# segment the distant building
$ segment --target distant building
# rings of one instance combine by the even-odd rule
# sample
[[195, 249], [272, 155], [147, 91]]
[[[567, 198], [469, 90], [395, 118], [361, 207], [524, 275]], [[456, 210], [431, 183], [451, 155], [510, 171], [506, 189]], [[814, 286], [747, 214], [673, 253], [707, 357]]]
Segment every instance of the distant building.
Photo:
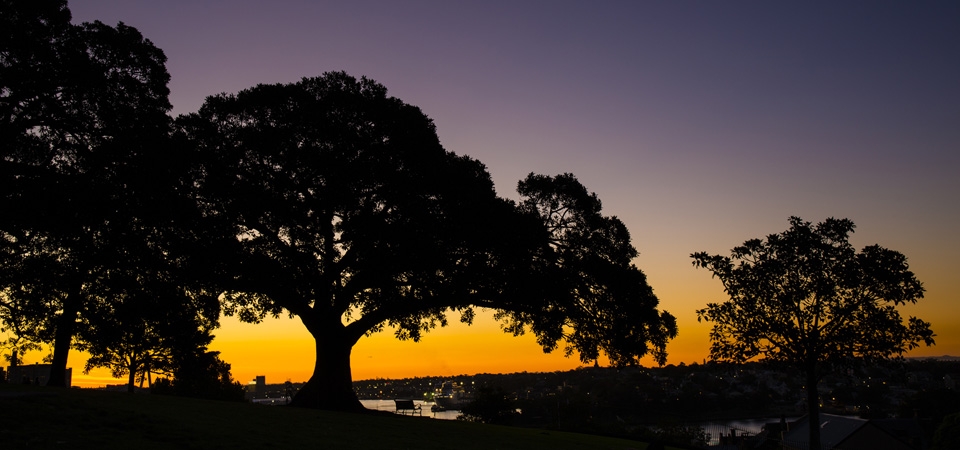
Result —
[[[6, 371], [7, 375], [6, 378], [8, 383], [18, 383], [29, 384], [46, 385], [49, 378], [51, 368], [51, 364], [34, 364], [32, 365], [21, 365], [8, 367]], [[72, 383], [72, 368], [67, 368], [65, 376], [66, 382], [66, 386], [70, 387]]]
[[248, 384], [246, 388], [246, 392], [245, 397], [249, 400], [265, 398], [266, 394], [266, 387], [265, 376], [256, 376], [254, 380], [251, 380]]
[[[869, 420], [853, 417], [824, 414], [820, 414], [821, 444], [824, 450], [836, 449], [849, 450], [872, 450], [881, 448], [887, 450], [918, 450], [922, 447], [916, 422], [911, 420]], [[808, 448], [810, 423], [807, 417], [802, 417], [783, 437], [783, 449], [799, 450]]]

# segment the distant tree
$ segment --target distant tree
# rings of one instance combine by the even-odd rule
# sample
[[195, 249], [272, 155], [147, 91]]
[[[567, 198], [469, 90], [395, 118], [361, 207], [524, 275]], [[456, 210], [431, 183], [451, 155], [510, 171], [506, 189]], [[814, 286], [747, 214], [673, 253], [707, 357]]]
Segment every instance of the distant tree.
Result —
[[10, 295], [11, 288], [7, 288], [0, 291], [0, 333], [3, 333], [4, 340], [0, 342], [0, 347], [9, 350], [9, 354], [5, 353], [4, 358], [10, 366], [18, 366], [21, 356], [28, 351], [43, 349], [40, 343], [44, 342], [43, 329], [39, 327], [38, 321], [31, 319], [36, 316], [31, 312], [23, 311], [23, 309], [32, 306], [28, 303], [19, 302], [15, 296]]
[[127, 377], [128, 392], [133, 392], [136, 383], [150, 382], [153, 375], [170, 376], [177, 370], [178, 355], [202, 352], [213, 339], [211, 331], [217, 327], [220, 310], [216, 296], [203, 293], [185, 292], [173, 286], [172, 282], [165, 283], [148, 292], [142, 281], [133, 285], [134, 292], [116, 292], [117, 286], [124, 285], [114, 280], [114, 288], [108, 301], [95, 302], [83, 319], [83, 325], [78, 335], [78, 348], [91, 354], [84, 367], [85, 374], [97, 367], [109, 368], [115, 378]]
[[960, 413], [955, 413], [945, 417], [936, 430], [933, 439], [932, 448], [935, 450], [946, 450], [960, 448]]
[[457, 418], [461, 420], [484, 423], [504, 425], [511, 425], [515, 416], [517, 415], [516, 408], [506, 392], [501, 387], [481, 386], [475, 392], [472, 400], [461, 406], [461, 414]]
[[662, 449], [664, 443], [691, 448], [706, 448], [711, 438], [704, 428], [698, 425], [677, 423], [676, 420], [666, 419], [661, 419], [657, 426], [657, 431], [653, 434], [652, 445], [659, 445]]
[[[559, 278], [549, 234], [540, 217], [496, 196], [490, 176], [480, 162], [445, 151], [440, 144], [432, 121], [417, 108], [387, 95], [384, 86], [365, 78], [356, 79], [344, 73], [331, 73], [285, 85], [261, 85], [235, 94], [209, 97], [198, 113], [177, 119], [182, 138], [196, 152], [196, 201], [208, 221], [205, 229], [222, 231], [216, 240], [218, 272], [211, 276], [223, 285], [225, 311], [251, 323], [284, 312], [299, 317], [316, 341], [315, 372], [293, 400], [292, 405], [345, 410], [362, 410], [351, 385], [350, 352], [360, 337], [391, 326], [398, 338], [417, 340], [429, 329], [447, 324], [446, 312], [457, 312], [463, 322], [472, 322], [475, 306], [510, 312], [508, 330], [517, 333], [522, 325], [533, 324], [544, 348], [552, 348], [572, 326], [569, 336], [585, 336], [571, 345], [584, 349], [596, 344], [607, 350], [620, 349], [620, 342], [590, 326], [587, 313], [605, 321], [612, 295], [595, 302], [593, 311], [567, 304], [576, 298]], [[534, 319], [549, 320], [549, 327], [539, 328]], [[638, 280], [634, 272], [631, 284], [618, 289], [634, 289]], [[638, 347], [623, 348], [624, 356]]]
[[90, 290], [102, 284], [96, 281], [117, 267], [141, 267], [147, 253], [163, 261], [155, 219], [163, 213], [161, 194], [170, 186], [164, 178], [171, 159], [162, 156], [170, 125], [165, 55], [135, 29], [122, 24], [112, 27], [97, 22], [74, 25], [65, 1], [46, 0], [29, 2], [0, 0], [0, 143], [0, 181], [5, 186], [0, 198], [0, 284], [13, 308], [0, 308], [0, 319], [9, 326], [36, 329], [54, 347], [49, 385], [64, 386], [67, 356], [90, 299], [104, 296]]
[[900, 403], [898, 413], [900, 417], [915, 417], [928, 418], [932, 420], [934, 424], [940, 423], [947, 416], [954, 413], [960, 413], [960, 393], [953, 389], [941, 388], [935, 389], [923, 389], [917, 390], [911, 397]]
[[159, 379], [151, 388], [151, 393], [163, 395], [170, 395], [217, 400], [234, 401], [243, 401], [245, 397], [245, 391], [243, 386], [232, 378], [230, 371], [230, 365], [219, 358], [219, 352], [206, 350], [205, 346], [188, 351], [180, 352], [175, 355], [173, 364], [172, 379], [164, 378]]
[[[790, 363], [805, 374], [809, 420], [811, 424], [819, 424], [819, 399], [817, 383], [831, 365], [848, 363], [852, 359], [879, 360], [901, 355], [921, 344], [934, 345], [934, 335], [928, 323], [912, 316], [904, 322], [896, 306], [915, 302], [923, 296], [924, 288], [909, 269], [904, 255], [877, 245], [867, 246], [859, 252], [847, 241], [855, 226], [851, 220], [830, 218], [816, 225], [791, 216], [791, 228], [784, 232], [770, 235], [764, 240], [752, 239], [733, 249], [731, 256], [711, 255], [703, 252], [692, 254], [694, 267], [707, 269], [722, 282], [729, 300], [722, 303], [709, 303], [706, 308], [697, 311], [698, 319], [714, 323], [710, 333], [712, 359], [742, 362], [761, 356], [764, 360]], [[810, 449], [820, 449], [819, 426], [810, 426]]]

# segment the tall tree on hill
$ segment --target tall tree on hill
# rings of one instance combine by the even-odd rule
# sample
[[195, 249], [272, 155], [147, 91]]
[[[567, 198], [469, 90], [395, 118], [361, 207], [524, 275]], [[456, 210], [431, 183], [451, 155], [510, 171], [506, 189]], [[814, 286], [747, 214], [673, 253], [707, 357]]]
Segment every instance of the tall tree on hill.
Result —
[[[392, 327], [398, 338], [419, 340], [424, 332], [446, 324], [446, 312], [455, 311], [469, 324], [477, 306], [512, 312], [510, 332], [550, 314], [550, 327], [534, 327], [546, 349], [553, 348], [567, 326], [584, 327], [584, 333], [592, 333], [583, 317], [564, 322], [567, 315], [588, 313], [565, 304], [575, 299], [556, 284], [555, 251], [541, 217], [496, 196], [490, 176], [480, 162], [445, 151], [439, 142], [432, 121], [417, 108], [387, 95], [385, 87], [366, 78], [356, 79], [344, 73], [331, 73], [285, 85], [261, 85], [235, 94], [210, 97], [198, 113], [179, 118], [181, 133], [196, 151], [196, 199], [211, 229], [225, 230], [219, 244], [219, 272], [213, 275], [223, 284], [226, 310], [252, 322], [284, 312], [299, 317], [316, 341], [315, 371], [291, 404], [339, 410], [363, 409], [351, 388], [350, 352], [362, 335]], [[585, 339], [572, 343], [583, 348], [598, 342]]]
[[32, 313], [24, 317], [2, 316], [3, 321], [32, 320], [52, 343], [54, 356], [49, 384], [64, 386], [67, 356], [77, 332], [77, 327], [92, 298], [105, 298], [94, 290], [117, 268], [145, 268], [152, 264], [167, 264], [158, 224], [172, 222], [166, 215], [171, 158], [163, 157], [170, 126], [165, 55], [135, 29], [122, 24], [112, 27], [98, 22], [73, 25], [65, 1], [48, 0], [29, 2], [0, 0], [0, 143], [0, 180], [4, 185], [0, 205], [4, 212], [0, 219], [0, 284], [7, 289], [5, 299]]
[[847, 240], [855, 227], [851, 220], [829, 218], [816, 225], [791, 216], [789, 230], [768, 236], [765, 240], [752, 239], [733, 249], [731, 256], [711, 255], [703, 252], [692, 254], [694, 266], [707, 269], [720, 279], [730, 299], [722, 303], [709, 303], [706, 308], [697, 311], [698, 319], [714, 323], [711, 332], [711, 359], [741, 362], [756, 358], [792, 364], [805, 374], [811, 449], [820, 449], [818, 380], [834, 365], [847, 364], [854, 358], [877, 360], [897, 356], [922, 344], [934, 345], [934, 336], [929, 323], [912, 316], [905, 322], [895, 308], [906, 303], [914, 303], [923, 296], [924, 288], [909, 269], [904, 254], [875, 245], [867, 246], [858, 252]]

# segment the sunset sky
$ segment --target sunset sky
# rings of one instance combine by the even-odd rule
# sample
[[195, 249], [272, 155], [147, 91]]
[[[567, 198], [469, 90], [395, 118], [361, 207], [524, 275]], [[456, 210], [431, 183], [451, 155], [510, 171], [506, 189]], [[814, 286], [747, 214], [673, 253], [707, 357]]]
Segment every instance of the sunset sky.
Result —
[[[71, 0], [74, 22], [98, 20], [134, 26], [167, 53], [173, 113], [195, 112], [208, 94], [237, 91], [261, 83], [289, 82], [339, 69], [383, 83], [392, 95], [419, 107], [435, 121], [443, 146], [486, 163], [500, 195], [516, 199], [515, 184], [529, 172], [552, 174], [572, 172], [603, 201], [605, 214], [619, 216], [630, 229], [640, 256], [636, 259], [665, 308], [678, 318], [680, 334], [668, 347], [671, 363], [703, 361], [708, 353], [707, 324], [697, 324], [695, 310], [725, 297], [719, 282], [691, 265], [691, 252], [725, 253], [745, 240], [785, 230], [792, 214], [816, 223], [830, 216], [851, 218], [858, 227], [852, 239], [857, 248], [876, 243], [902, 252], [927, 290], [925, 299], [902, 311], [932, 322], [938, 344], [911, 355], [960, 355], [960, 262], [960, 2], [843, 2], [443, 1], [289, 1]], [[389, 332], [363, 339], [352, 352], [354, 379], [571, 369], [580, 364], [559, 354], [543, 355], [532, 339], [504, 336], [489, 318], [469, 328], [453, 327], [428, 334], [421, 343], [395, 341]], [[299, 321], [283, 319], [252, 326], [225, 319], [213, 346], [233, 368], [234, 378], [243, 382], [264, 374], [269, 382], [306, 381], [314, 364], [312, 340]], [[85, 378], [80, 372], [85, 358], [71, 355], [75, 386], [111, 383], [98, 371]]]

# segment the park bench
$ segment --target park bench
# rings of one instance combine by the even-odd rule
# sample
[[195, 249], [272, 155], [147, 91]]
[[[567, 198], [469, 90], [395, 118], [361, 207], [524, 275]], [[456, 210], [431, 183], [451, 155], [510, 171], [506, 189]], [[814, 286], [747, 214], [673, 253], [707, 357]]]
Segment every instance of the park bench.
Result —
[[408, 410], [412, 416], [414, 414], [422, 415], [422, 409], [420, 405], [416, 405], [413, 400], [395, 399], [395, 408], [396, 412], [405, 415]]

